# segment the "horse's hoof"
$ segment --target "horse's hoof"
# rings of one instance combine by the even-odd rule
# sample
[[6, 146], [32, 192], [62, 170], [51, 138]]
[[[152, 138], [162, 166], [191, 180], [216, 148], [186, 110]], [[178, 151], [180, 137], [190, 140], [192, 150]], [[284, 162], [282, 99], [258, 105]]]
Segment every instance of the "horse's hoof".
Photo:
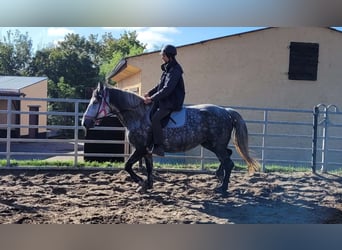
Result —
[[223, 186], [218, 186], [220, 187], [216, 187], [214, 190], [214, 192], [220, 194], [224, 196], [227, 196], [228, 194], [227, 189], [222, 187]]
[[139, 184], [139, 186], [136, 190], [137, 192], [142, 193], [146, 193], [148, 189], [152, 189], [153, 187], [153, 181], [147, 182], [149, 181], [141, 181], [137, 184]]
[[145, 193], [147, 190], [147, 186], [145, 181], [139, 181], [138, 184], [139, 186], [136, 190], [136, 192], [141, 193]]
[[224, 175], [223, 172], [219, 171], [218, 170], [215, 174], [215, 177], [221, 182], [223, 182]]
[[216, 177], [221, 184], [223, 181], [223, 176], [220, 176], [216, 175]]
[[136, 192], [141, 193], [142, 194], [147, 192], [147, 187], [144, 183], [144, 185], [140, 185], [136, 190]]
[[145, 187], [141, 186], [139, 186], [136, 190], [137, 193], [146, 193], [147, 189]]
[[152, 189], [153, 187], [153, 182], [148, 182], [150, 183], [146, 183], [146, 189]]

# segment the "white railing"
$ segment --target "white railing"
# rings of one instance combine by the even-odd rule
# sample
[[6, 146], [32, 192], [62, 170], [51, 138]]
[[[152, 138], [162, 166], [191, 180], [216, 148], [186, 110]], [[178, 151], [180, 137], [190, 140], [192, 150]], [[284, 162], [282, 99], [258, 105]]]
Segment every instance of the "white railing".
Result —
[[[6, 123], [0, 124], [0, 130], [4, 131], [6, 136], [0, 139], [0, 157], [6, 159], [7, 167], [11, 167], [11, 159], [72, 159], [74, 167], [77, 167], [80, 160], [85, 157], [122, 157], [126, 160], [130, 153], [130, 148], [126, 136], [124, 140], [109, 140], [85, 139], [83, 129], [79, 123], [89, 100], [73, 99], [52, 99], [9, 97], [1, 96], [0, 101], [7, 102], [6, 108], [0, 108], [0, 116], [6, 116]], [[294, 166], [313, 168], [314, 163], [323, 166], [325, 170], [332, 167], [339, 168], [342, 161], [340, 154], [342, 146], [342, 138], [338, 136], [341, 131], [329, 131], [328, 137], [326, 132], [329, 127], [341, 128], [340, 124], [328, 122], [324, 123], [325, 132], [319, 132], [315, 143], [313, 143], [313, 110], [281, 109], [242, 107], [233, 107], [240, 113], [246, 121], [249, 131], [250, 148], [256, 158], [260, 160], [264, 171], [269, 165]], [[156, 162], [172, 162], [185, 163], [198, 162], [203, 170], [207, 162], [218, 162], [214, 155], [201, 147], [182, 154], [167, 154], [165, 158], [156, 158]], [[21, 102], [25, 100], [33, 102], [44, 102], [48, 105], [55, 103], [67, 103], [72, 106], [71, 111], [22, 111], [13, 109], [12, 102], [17, 101]], [[13, 116], [33, 115], [50, 117], [69, 118], [71, 124], [41, 124], [37, 125], [27, 124], [13, 124]], [[48, 134], [52, 131], [67, 131], [68, 136], [58, 138], [42, 137], [44, 138], [14, 137], [10, 131], [23, 129], [21, 128], [43, 130]], [[84, 153], [83, 147], [85, 143], [118, 144], [123, 144], [125, 148], [124, 153]], [[100, 127], [99, 130], [115, 130], [122, 133], [126, 130], [121, 127]], [[233, 151], [233, 161], [243, 162], [230, 144]], [[316, 131], [321, 131], [322, 122], [317, 125]], [[328, 139], [335, 142], [330, 146], [326, 143]], [[322, 155], [317, 159], [313, 160], [313, 156]], [[338, 116], [339, 114], [335, 109], [334, 116]], [[25, 145], [30, 147], [25, 149]], [[313, 148], [316, 143], [316, 149]]]

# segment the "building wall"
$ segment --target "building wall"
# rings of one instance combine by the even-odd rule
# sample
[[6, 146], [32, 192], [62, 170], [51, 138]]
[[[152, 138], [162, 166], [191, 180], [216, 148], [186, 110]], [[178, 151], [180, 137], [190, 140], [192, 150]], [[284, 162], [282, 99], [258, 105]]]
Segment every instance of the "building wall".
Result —
[[131, 77], [127, 79], [125, 79], [119, 82], [117, 85], [118, 88], [131, 91], [136, 93], [140, 95], [141, 95], [141, 72], [140, 72], [138, 73], [137, 73]]
[[[8, 100], [0, 100], [0, 110], [3, 111], [7, 111], [8, 106], [7, 101]], [[0, 124], [2, 125], [6, 125], [7, 123], [7, 113], [1, 113], [0, 116]], [[6, 137], [6, 134], [7, 126], [5, 126], [0, 128], [0, 136], [2, 137]], [[16, 115], [14, 114], [12, 114], [11, 119], [11, 123], [14, 124], [16, 123]], [[13, 102], [11, 105], [11, 108], [13, 111], [17, 109], [16, 108]], [[12, 131], [16, 130], [13, 127]]]
[[[45, 80], [38, 83], [32, 85], [28, 87], [21, 89], [21, 92], [26, 94], [25, 98], [47, 98], [47, 80]], [[29, 110], [29, 106], [39, 106], [39, 111], [42, 112], [47, 112], [47, 102], [45, 101], [37, 101], [27, 100], [29, 101], [22, 100], [21, 103], [21, 111], [26, 112], [30, 111]], [[20, 118], [21, 125], [29, 125], [29, 115], [27, 114], [22, 114]], [[47, 115], [44, 115], [40, 114], [39, 117], [39, 125], [44, 126], [48, 125], [47, 124]], [[27, 128], [21, 128], [20, 133], [21, 136], [27, 136], [29, 133], [29, 129]], [[42, 133], [46, 132], [46, 128], [39, 128], [37, 132]]]
[[[183, 67], [186, 87], [186, 97], [185, 102], [189, 104], [204, 103], [210, 103], [227, 106], [241, 106], [264, 107], [309, 109], [319, 103], [334, 103], [342, 108], [342, 102], [339, 92], [342, 76], [342, 48], [342, 34], [326, 28], [312, 27], [295, 27], [293, 28], [273, 28], [212, 40], [205, 42], [179, 47], [177, 59]], [[312, 42], [319, 43], [319, 53], [318, 76], [317, 81], [302, 81], [288, 80], [289, 58], [289, 46], [291, 41], [298, 42]], [[160, 64], [162, 63], [159, 52], [128, 58], [128, 64], [141, 68], [141, 83], [142, 93], [153, 87], [158, 81], [161, 73]], [[135, 76], [125, 79], [125, 86], [137, 84], [139, 77]]]

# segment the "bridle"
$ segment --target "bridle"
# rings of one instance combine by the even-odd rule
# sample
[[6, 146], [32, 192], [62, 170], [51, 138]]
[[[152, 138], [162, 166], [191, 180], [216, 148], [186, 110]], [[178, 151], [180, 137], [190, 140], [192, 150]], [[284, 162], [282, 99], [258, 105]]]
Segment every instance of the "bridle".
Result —
[[[95, 123], [99, 123], [101, 121], [105, 118], [111, 116], [115, 115], [119, 112], [116, 112], [108, 102], [107, 99], [107, 91], [103, 90], [101, 95], [98, 91], [97, 93], [96, 100], [100, 101], [100, 102], [96, 115], [95, 119], [94, 117]], [[100, 118], [98, 118], [101, 113], [105, 114]], [[107, 107], [109, 107], [110, 112], [107, 112]]]
[[[143, 100], [137, 104], [131, 107], [126, 109], [118, 110], [117, 108], [113, 108], [113, 106], [107, 101], [107, 97], [108, 91], [104, 89], [101, 94], [98, 91], [96, 98], [98, 101], [100, 98], [101, 102], [99, 106], [95, 119], [95, 123], [98, 123], [104, 119], [105, 117], [116, 116], [120, 115], [126, 112], [135, 110], [138, 107], [143, 103]], [[103, 117], [99, 118], [98, 118], [101, 113], [104, 113]], [[106, 106], [107, 107], [109, 107], [110, 112], [107, 112]]]

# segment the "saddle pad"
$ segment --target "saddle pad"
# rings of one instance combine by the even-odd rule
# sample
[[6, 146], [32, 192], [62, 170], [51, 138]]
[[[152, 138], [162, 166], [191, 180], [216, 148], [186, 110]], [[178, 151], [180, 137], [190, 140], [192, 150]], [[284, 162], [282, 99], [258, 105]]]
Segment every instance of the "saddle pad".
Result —
[[168, 122], [166, 127], [169, 128], [175, 128], [184, 126], [185, 122], [186, 110], [187, 109], [183, 107], [180, 111], [176, 111], [171, 113], [170, 118]]

